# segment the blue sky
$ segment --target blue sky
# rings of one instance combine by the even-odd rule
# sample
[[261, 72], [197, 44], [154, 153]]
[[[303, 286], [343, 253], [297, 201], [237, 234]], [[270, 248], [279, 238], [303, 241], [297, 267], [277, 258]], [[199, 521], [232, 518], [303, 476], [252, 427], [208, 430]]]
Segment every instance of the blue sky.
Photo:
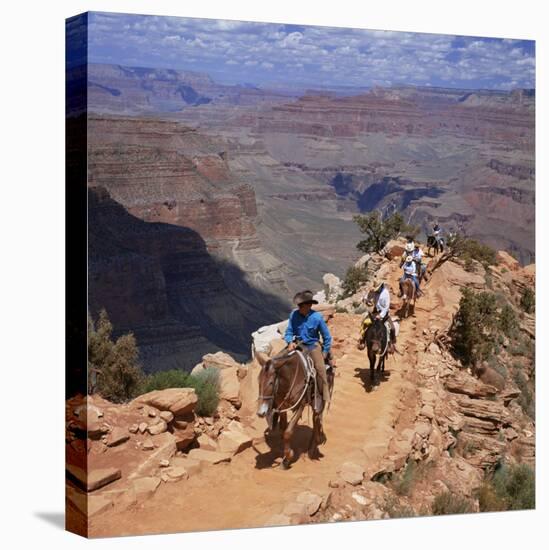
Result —
[[91, 12], [89, 18], [88, 53], [90, 62], [110, 63], [134, 66], [190, 70], [208, 73], [214, 80], [225, 84], [248, 83], [260, 86], [277, 85], [302, 87], [419, 85], [470, 88], [512, 89], [519, 87], [535, 88], [535, 41], [327, 27], [246, 22], [223, 20], [151, 16]]

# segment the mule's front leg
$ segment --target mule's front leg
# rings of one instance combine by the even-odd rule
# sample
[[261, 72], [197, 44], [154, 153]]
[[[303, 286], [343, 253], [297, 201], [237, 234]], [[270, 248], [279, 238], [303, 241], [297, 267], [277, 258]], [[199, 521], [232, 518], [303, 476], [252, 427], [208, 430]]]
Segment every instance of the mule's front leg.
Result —
[[283, 469], [288, 469], [294, 457], [294, 452], [290, 445], [292, 436], [296, 425], [300, 418], [304, 408], [304, 404], [300, 404], [294, 413], [294, 414], [284, 432], [283, 437], [284, 447], [283, 460], [281, 464]]
[[375, 366], [376, 358], [375, 353], [371, 352], [369, 352], [368, 357], [369, 355], [370, 367], [370, 377], [372, 382], [374, 381], [375, 375]]

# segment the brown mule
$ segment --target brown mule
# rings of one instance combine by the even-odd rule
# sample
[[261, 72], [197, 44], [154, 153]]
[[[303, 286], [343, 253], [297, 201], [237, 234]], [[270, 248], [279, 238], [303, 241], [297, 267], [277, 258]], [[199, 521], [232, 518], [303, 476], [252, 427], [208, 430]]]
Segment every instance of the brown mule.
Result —
[[[261, 417], [272, 417], [273, 413], [278, 415], [283, 433], [284, 452], [281, 466], [285, 469], [289, 468], [294, 456], [294, 452], [291, 447], [291, 439], [296, 426], [306, 406], [310, 405], [313, 412], [313, 429], [309, 446], [310, 457], [318, 454], [318, 446], [324, 443], [326, 439], [322, 425], [323, 407], [320, 412], [315, 412], [314, 401], [314, 382], [309, 378], [304, 362], [304, 355], [297, 351], [288, 352], [286, 348], [273, 358], [268, 358], [261, 354], [256, 354], [258, 361], [262, 366], [259, 376], [259, 393], [257, 414]], [[333, 370], [327, 373], [330, 394], [333, 389], [334, 377]], [[292, 414], [290, 421], [287, 421], [287, 412]]]
[[415, 284], [413, 280], [408, 278], [400, 284], [402, 295], [403, 302], [401, 309], [402, 314], [402, 318], [406, 318], [408, 316], [410, 305], [411, 304], [415, 311], [416, 292], [416, 288]]

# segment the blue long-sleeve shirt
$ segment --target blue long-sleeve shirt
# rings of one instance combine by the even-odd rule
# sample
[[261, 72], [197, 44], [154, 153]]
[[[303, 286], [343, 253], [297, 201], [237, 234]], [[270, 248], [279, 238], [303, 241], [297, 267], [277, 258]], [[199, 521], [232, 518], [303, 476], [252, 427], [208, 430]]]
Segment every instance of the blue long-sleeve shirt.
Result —
[[295, 336], [302, 340], [309, 349], [320, 341], [322, 335], [323, 343], [322, 349], [325, 354], [331, 350], [332, 338], [326, 323], [322, 315], [318, 312], [314, 311], [310, 311], [308, 315], [304, 316], [296, 309], [290, 313], [288, 325], [284, 338], [287, 343], [291, 342]]

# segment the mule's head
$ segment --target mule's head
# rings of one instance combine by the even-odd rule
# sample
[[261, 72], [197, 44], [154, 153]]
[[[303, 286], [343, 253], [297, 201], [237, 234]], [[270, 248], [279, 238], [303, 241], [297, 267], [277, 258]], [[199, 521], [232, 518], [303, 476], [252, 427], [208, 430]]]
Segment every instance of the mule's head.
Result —
[[377, 291], [373, 288], [369, 290], [363, 301], [369, 311], [372, 312], [377, 300]]
[[270, 412], [273, 407], [275, 388], [275, 381], [276, 373], [274, 363], [274, 361], [264, 354], [257, 353], [256, 357], [261, 366], [258, 378], [259, 386], [259, 392], [257, 414], [260, 417], [264, 417]]

